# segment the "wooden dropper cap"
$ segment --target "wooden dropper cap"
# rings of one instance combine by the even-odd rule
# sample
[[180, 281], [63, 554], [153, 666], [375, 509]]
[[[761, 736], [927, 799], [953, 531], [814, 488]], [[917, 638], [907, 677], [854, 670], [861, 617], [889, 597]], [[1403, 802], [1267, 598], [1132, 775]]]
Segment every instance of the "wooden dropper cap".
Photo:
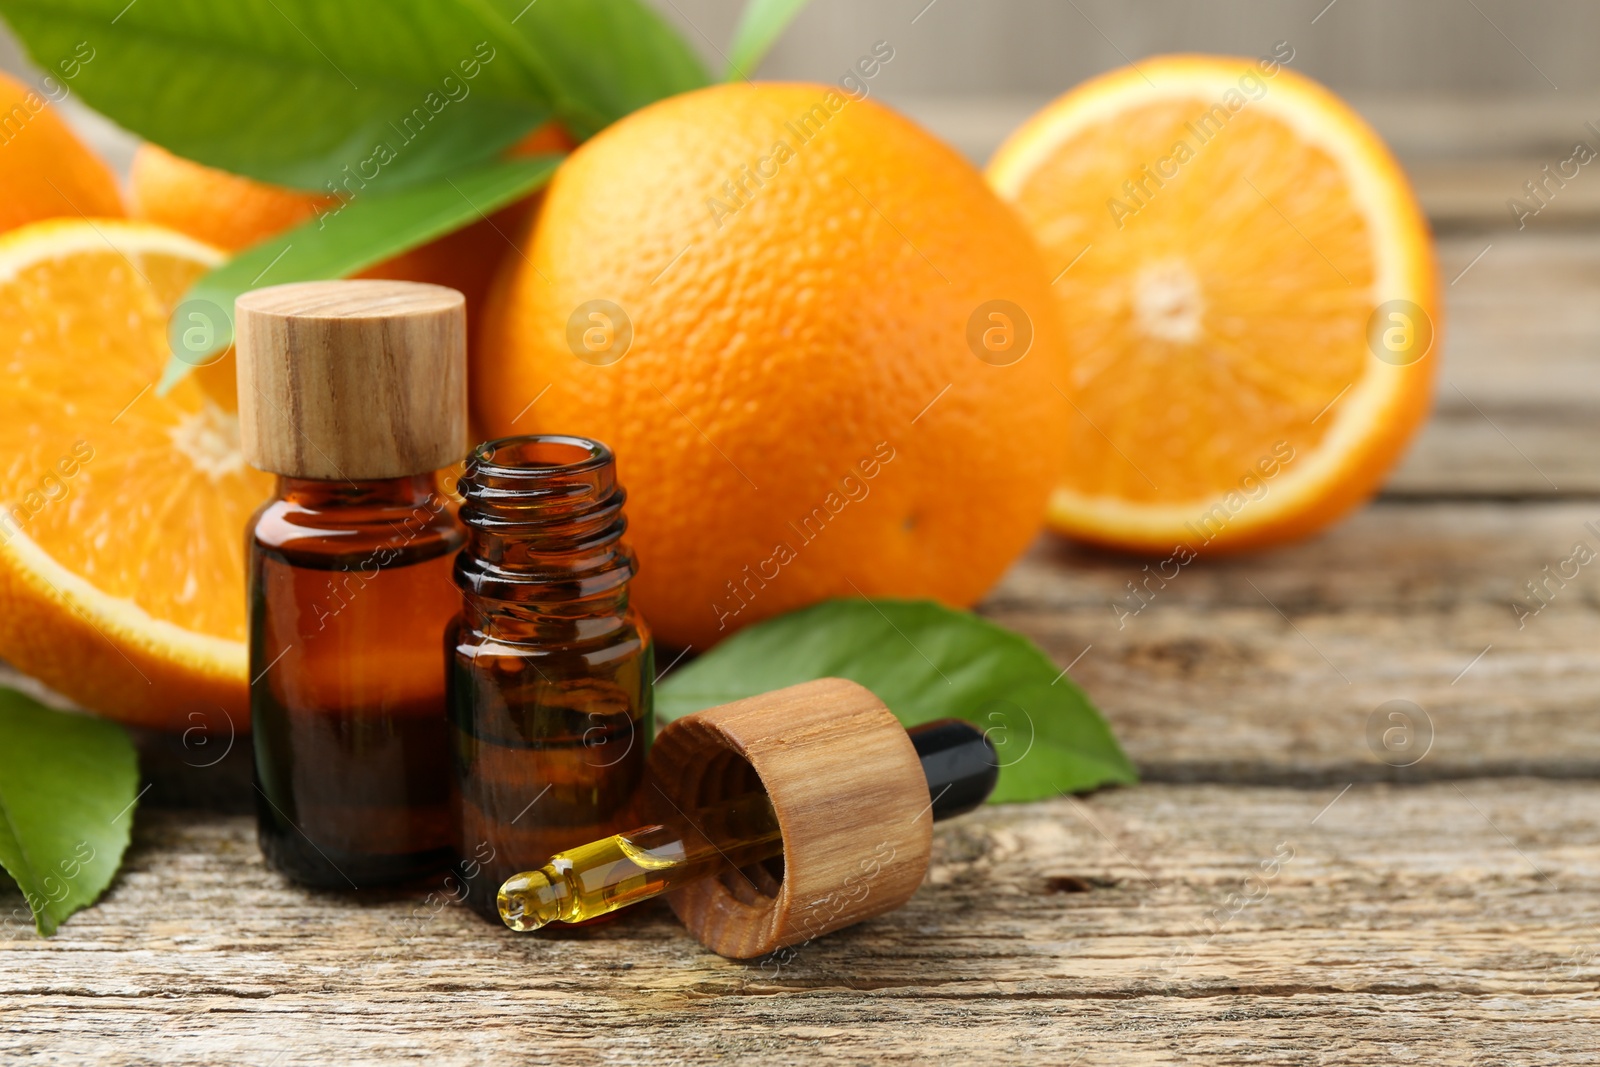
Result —
[[765, 790], [777, 817], [783, 840], [782, 872], [760, 865], [691, 883], [670, 894], [667, 901], [692, 934], [713, 951], [734, 958], [753, 958], [893, 910], [908, 901], [924, 878], [929, 861], [933, 818], [927, 778], [912, 740], [890, 710], [867, 689], [846, 679], [826, 678], [730, 703], [676, 720], [663, 729], [649, 753], [650, 770], [662, 792], [684, 808], [708, 807], [755, 789]]
[[237, 298], [235, 312], [240, 431], [244, 457], [255, 468], [278, 474], [319, 480], [372, 480], [411, 476], [442, 469], [460, 460], [467, 450], [466, 351], [465, 301], [461, 293], [443, 286], [396, 281], [340, 280], [288, 284], [255, 290]]

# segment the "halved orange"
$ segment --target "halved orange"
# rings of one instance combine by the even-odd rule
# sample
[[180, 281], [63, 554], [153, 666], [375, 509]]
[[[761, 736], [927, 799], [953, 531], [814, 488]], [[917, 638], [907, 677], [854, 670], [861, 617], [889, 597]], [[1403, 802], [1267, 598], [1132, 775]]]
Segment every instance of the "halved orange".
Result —
[[1429, 410], [1441, 322], [1434, 250], [1426, 223], [1402, 170], [1374, 131], [1334, 94], [1274, 60], [1168, 55], [1085, 82], [1042, 111], [1007, 139], [987, 168], [989, 183], [1021, 214], [1045, 252], [1064, 326], [1071, 374], [1056, 383], [1074, 447], [1050, 506], [1050, 524], [1062, 533], [1119, 548], [1153, 552], [1246, 547], [1303, 536], [1338, 518], [1374, 493]]
[[207, 394], [204, 375], [192, 375], [162, 397], [153, 388], [169, 356], [166, 323], [187, 284], [224, 258], [220, 251], [157, 225], [119, 220], [77, 219], [36, 222], [0, 237], [0, 595], [0, 657], [92, 710], [135, 725], [190, 730], [198, 721], [223, 730], [221, 711], [242, 731], [248, 724], [243, 553], [245, 522], [271, 490], [270, 478], [245, 466], [226, 389]]

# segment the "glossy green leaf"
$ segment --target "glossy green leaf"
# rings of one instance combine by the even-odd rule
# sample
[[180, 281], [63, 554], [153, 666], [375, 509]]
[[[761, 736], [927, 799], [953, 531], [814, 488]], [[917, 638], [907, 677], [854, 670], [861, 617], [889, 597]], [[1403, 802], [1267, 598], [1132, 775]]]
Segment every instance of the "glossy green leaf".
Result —
[[925, 601], [845, 599], [829, 601], [742, 630], [701, 657], [669, 674], [656, 691], [656, 713], [661, 723], [701, 709], [821, 677], [849, 678], [871, 689], [908, 726], [944, 717], [963, 718], [984, 728], [997, 748], [1002, 770], [993, 801], [1024, 801], [1138, 780], [1136, 772], [1088, 697], [1031, 641], [978, 616]]
[[750, 77], [780, 35], [810, 0], [748, 0], [735, 33], [728, 57], [728, 67], [725, 77], [728, 81], [742, 80]]
[[709, 74], [688, 44], [657, 12], [639, 0], [457, 0], [487, 22], [497, 23], [503, 38], [512, 43], [524, 65], [536, 72], [563, 126], [579, 138], [587, 138], [618, 119], [657, 100], [710, 84]]
[[[504, 19], [482, 17], [471, 3], [434, 0], [0, 0], [2, 13], [35, 60], [65, 88], [126, 128], [182, 156], [258, 179], [320, 192], [356, 172], [395, 188], [493, 157], [550, 116], [550, 99], [538, 74], [526, 65], [519, 35], [506, 47]], [[379, 146], [387, 146], [393, 158], [378, 167]]]
[[[477, 220], [546, 184], [563, 156], [540, 155], [486, 165], [395, 191], [358, 194], [335, 210], [251, 247], [196, 281], [185, 294], [169, 324], [171, 355], [158, 388], [162, 392], [233, 341], [232, 306], [238, 295], [258, 287], [347, 276]], [[504, 234], [508, 244], [516, 235]]]
[[0, 863], [24, 895], [39, 935], [48, 937], [72, 913], [94, 902], [113, 878], [129, 840], [138, 781], [136, 754], [125, 732], [117, 725], [91, 717], [54, 711], [13, 690], [0, 688]]

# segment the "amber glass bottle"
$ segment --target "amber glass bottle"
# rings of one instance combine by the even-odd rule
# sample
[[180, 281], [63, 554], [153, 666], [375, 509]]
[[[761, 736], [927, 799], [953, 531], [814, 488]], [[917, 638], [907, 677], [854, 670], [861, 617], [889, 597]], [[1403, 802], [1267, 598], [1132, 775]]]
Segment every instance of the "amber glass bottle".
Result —
[[450, 503], [431, 475], [349, 483], [280, 477], [277, 495], [254, 518], [250, 547], [251, 635], [252, 709], [262, 850], [273, 865], [303, 883], [359, 887], [414, 877], [448, 864], [451, 843], [444, 681], [437, 662], [438, 642], [461, 600], [450, 581], [450, 564], [464, 539]]
[[279, 474], [276, 495], [257, 512], [248, 531], [249, 663], [260, 845], [270, 864], [301, 883], [356, 889], [409, 879], [447, 866], [452, 855], [447, 718], [438, 647], [461, 602], [449, 572], [466, 535], [435, 473], [465, 452], [463, 303], [459, 293], [439, 287], [386, 282], [337, 282], [282, 286], [246, 294], [237, 302], [241, 437], [251, 465]]
[[653, 654], [647, 628], [629, 603], [628, 582], [637, 570], [633, 554], [623, 541], [625, 491], [616, 483], [614, 458], [603, 444], [578, 437], [535, 436], [490, 441], [473, 452], [460, 484], [469, 543], [455, 560], [455, 581], [464, 595], [463, 611], [446, 638], [458, 826], [459, 869], [472, 907], [498, 923], [496, 897], [502, 881], [564, 849], [632, 826], [652, 731]]

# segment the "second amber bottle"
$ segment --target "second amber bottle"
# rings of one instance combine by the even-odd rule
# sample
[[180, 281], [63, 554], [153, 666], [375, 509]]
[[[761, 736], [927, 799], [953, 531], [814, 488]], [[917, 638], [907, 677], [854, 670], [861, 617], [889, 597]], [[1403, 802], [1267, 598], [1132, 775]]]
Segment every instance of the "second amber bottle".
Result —
[[473, 908], [497, 922], [496, 897], [502, 881], [559, 851], [631, 826], [652, 733], [653, 656], [647, 627], [630, 605], [628, 584], [637, 567], [623, 538], [626, 522], [612, 454], [603, 444], [582, 438], [552, 435], [503, 439], [478, 446], [460, 483], [468, 542], [454, 564], [465, 607], [446, 639], [461, 873]]

